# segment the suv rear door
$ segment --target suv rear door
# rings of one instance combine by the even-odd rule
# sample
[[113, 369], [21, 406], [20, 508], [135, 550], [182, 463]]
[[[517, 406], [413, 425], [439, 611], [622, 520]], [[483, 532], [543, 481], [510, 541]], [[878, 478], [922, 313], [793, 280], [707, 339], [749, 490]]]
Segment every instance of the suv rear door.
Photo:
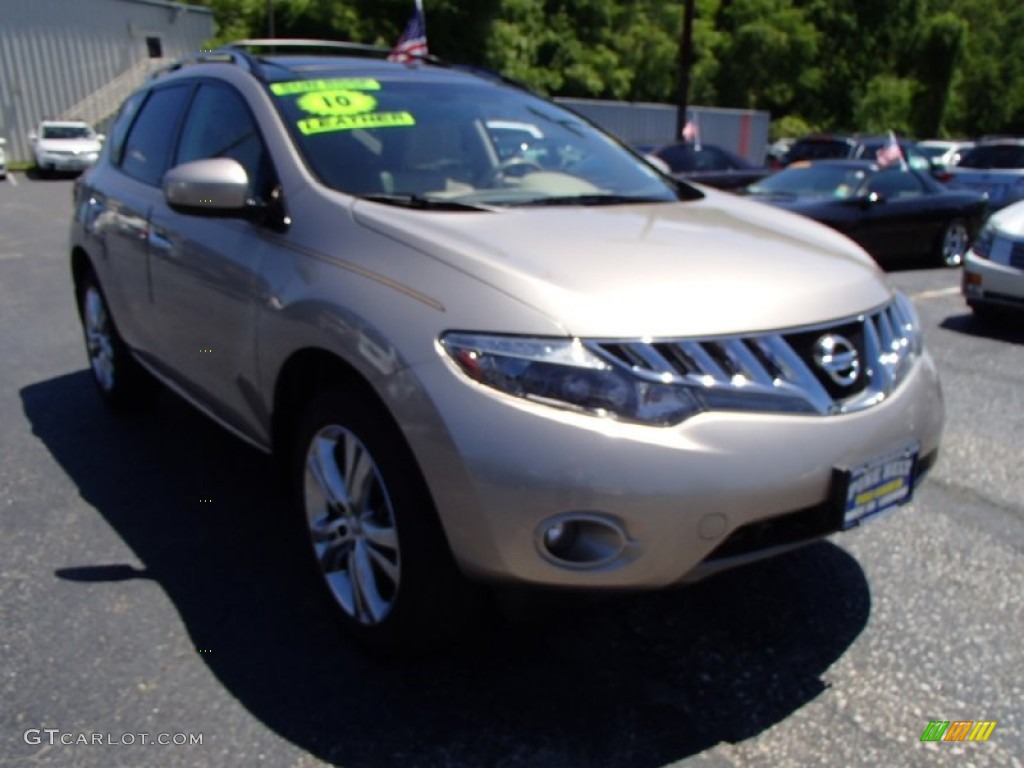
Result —
[[98, 167], [88, 178], [90, 204], [95, 210], [89, 217], [94, 221], [93, 230], [104, 244], [94, 265], [121, 335], [131, 347], [144, 356], [156, 353], [160, 342], [160, 334], [151, 323], [152, 295], [148, 257], [150, 231], [149, 218], [153, 205], [163, 197], [159, 184], [170, 160], [178, 123], [188, 102], [191, 88], [185, 85], [173, 85], [138, 93], [127, 100], [113, 129], [109, 151], [109, 162]]

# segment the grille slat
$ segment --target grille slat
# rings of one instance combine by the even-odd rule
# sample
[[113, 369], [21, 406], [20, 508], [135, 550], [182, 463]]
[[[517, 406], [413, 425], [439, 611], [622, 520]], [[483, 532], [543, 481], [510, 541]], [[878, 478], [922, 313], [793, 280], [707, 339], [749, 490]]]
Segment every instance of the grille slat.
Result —
[[696, 362], [700, 371], [700, 375], [708, 377], [719, 383], [728, 383], [731, 377], [719, 366], [712, 355], [708, 353], [701, 342], [681, 342], [680, 346], [686, 354]]
[[[770, 334], [702, 339], [664, 339], [653, 342], [593, 342], [593, 346], [640, 376], [703, 388], [707, 392], [750, 394], [764, 401], [763, 409], [793, 412], [793, 401], [802, 401], [809, 410], [821, 414], [843, 413], [861, 410], [883, 401], [901, 383], [920, 350], [919, 330], [909, 300], [901, 296], [886, 306], [867, 315], [826, 325]], [[862, 369], [853, 382], [834, 382], [822, 362], [815, 362], [814, 348], [829, 334], [846, 342], [845, 350], [855, 349]], [[728, 403], [736, 402], [731, 394], [714, 402]]]

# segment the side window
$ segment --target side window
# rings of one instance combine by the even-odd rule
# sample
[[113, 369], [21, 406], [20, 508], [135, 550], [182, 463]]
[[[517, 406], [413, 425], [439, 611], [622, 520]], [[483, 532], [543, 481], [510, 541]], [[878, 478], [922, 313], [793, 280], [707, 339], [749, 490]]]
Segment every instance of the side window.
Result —
[[868, 183], [868, 191], [877, 193], [887, 198], [902, 198], [922, 195], [922, 185], [919, 179], [912, 173], [897, 169], [889, 171], [884, 171], [873, 176]]
[[169, 165], [176, 129], [186, 105], [191, 89], [190, 85], [180, 85], [153, 90], [143, 105], [126, 139], [120, 168], [128, 175], [150, 185], [158, 186]]
[[120, 166], [125, 139], [139, 108], [147, 95], [147, 91], [140, 91], [131, 96], [124, 102], [112, 127], [110, 139], [108, 143], [111, 161], [116, 165]]
[[275, 184], [267, 152], [254, 119], [244, 99], [233, 88], [205, 82], [200, 86], [189, 110], [179, 144], [176, 164], [202, 159], [224, 157], [235, 159], [244, 167], [249, 178], [251, 196], [266, 200]]

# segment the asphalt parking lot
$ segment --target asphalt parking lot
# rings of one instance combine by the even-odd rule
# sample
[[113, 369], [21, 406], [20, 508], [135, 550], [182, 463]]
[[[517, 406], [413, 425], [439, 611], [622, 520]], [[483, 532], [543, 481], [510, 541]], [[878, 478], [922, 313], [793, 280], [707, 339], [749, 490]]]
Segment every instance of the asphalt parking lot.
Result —
[[[160, 394], [153, 411], [118, 420], [104, 411], [89, 380], [71, 293], [66, 250], [71, 180], [38, 181], [20, 174], [0, 185], [0, 474], [0, 766], [462, 766], [655, 767], [662, 766], [1023, 766], [1024, 738], [1024, 317], [997, 330], [975, 325], [959, 296], [956, 270], [900, 269], [890, 279], [914, 297], [941, 373], [947, 402], [947, 426], [940, 461], [912, 504], [872, 523], [794, 553], [672, 592], [552, 601], [544, 610], [496, 625], [467, 647], [414, 663], [388, 664], [367, 659], [348, 646], [299, 584], [279, 546], [282, 523], [268, 460], [214, 427], [169, 393]], [[931, 721], [997, 721], [985, 743], [921, 743], [921, 734]]]

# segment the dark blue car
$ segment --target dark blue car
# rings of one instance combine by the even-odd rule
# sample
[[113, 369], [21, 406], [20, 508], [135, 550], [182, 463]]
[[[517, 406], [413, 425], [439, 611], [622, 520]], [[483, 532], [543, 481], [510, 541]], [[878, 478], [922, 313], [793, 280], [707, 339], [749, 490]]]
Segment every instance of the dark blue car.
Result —
[[930, 174], [897, 165], [883, 167], [873, 162], [858, 160], [822, 160], [813, 162], [798, 162], [747, 187], [746, 194], [768, 204], [803, 214], [837, 229], [858, 243], [879, 262], [907, 256], [929, 257], [946, 266], [958, 266], [986, 216], [987, 205], [983, 195], [967, 190], [950, 189], [936, 181]]

